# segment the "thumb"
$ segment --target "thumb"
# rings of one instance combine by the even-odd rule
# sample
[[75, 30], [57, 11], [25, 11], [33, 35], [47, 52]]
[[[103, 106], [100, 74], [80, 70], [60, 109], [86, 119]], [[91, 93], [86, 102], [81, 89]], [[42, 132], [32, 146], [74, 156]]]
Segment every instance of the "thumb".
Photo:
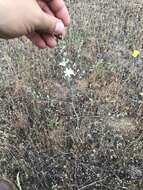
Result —
[[49, 33], [53, 34], [60, 35], [64, 34], [65, 30], [65, 27], [62, 21], [58, 19], [53, 16], [49, 15], [44, 12], [43, 11], [39, 19], [39, 20], [36, 25], [35, 28], [35, 30], [38, 30], [42, 32]]

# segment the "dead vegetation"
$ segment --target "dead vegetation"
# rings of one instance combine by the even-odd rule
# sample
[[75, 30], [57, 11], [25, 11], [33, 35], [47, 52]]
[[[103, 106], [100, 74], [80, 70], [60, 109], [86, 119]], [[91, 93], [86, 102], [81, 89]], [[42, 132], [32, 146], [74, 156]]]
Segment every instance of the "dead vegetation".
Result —
[[[134, 190], [141, 190], [143, 185], [143, 98], [140, 93], [143, 92], [143, 75], [142, 54], [137, 59], [131, 56], [132, 50], [138, 49], [142, 52], [142, 30], [143, 20], [142, 1], [136, 1], [128, 0], [128, 2], [111, 0], [105, 1], [82, 1], [68, 0], [67, 3], [69, 7], [73, 21], [72, 26], [69, 31], [69, 37], [63, 41], [57, 49], [40, 51], [32, 46], [29, 42], [24, 39], [9, 42], [1, 41], [0, 56], [0, 166], [0, 175], [11, 178], [16, 184], [16, 180], [18, 173], [20, 176], [20, 181], [22, 189], [31, 190], [100, 190], [119, 190], [123, 189]], [[77, 75], [68, 80], [64, 77], [64, 68], [58, 64], [62, 62], [67, 62], [68, 66], [72, 68]]]

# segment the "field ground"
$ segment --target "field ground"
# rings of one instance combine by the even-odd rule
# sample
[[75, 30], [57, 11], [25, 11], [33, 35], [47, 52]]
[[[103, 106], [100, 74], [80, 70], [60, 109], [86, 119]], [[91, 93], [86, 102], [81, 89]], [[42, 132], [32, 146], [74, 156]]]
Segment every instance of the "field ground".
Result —
[[[139, 190], [143, 189], [143, 4], [142, 0], [126, 0], [128, 1], [104, 0], [67, 0], [67, 4], [69, 8], [72, 19], [72, 23], [66, 39], [60, 42], [59, 46], [54, 50], [39, 50], [32, 45], [29, 41], [24, 38], [18, 40], [4, 41], [0, 40], [0, 175], [8, 177], [13, 180], [16, 184], [20, 183], [19, 190], [121, 190]], [[64, 67], [59, 64], [67, 63], [67, 67], [74, 69], [75, 75], [70, 80], [64, 77]], [[138, 49], [142, 54], [135, 59], [132, 55], [132, 51]]]

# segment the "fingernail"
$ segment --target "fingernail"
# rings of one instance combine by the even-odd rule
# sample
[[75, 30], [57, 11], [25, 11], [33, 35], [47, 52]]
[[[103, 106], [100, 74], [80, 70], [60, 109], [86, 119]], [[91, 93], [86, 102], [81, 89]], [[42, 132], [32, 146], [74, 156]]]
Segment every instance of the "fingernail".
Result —
[[63, 23], [61, 22], [57, 22], [57, 24], [56, 24], [54, 32], [57, 34], [62, 34], [63, 33], [65, 28]]

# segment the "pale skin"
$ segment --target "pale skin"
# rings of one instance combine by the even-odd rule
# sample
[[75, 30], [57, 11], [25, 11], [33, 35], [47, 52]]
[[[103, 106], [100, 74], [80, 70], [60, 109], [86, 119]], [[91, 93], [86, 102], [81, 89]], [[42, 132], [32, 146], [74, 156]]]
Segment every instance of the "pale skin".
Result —
[[0, 38], [9, 39], [18, 37], [26, 35], [37, 47], [42, 48], [50, 47], [51, 48], [55, 47], [57, 44], [57, 36], [60, 35], [65, 35], [65, 31], [66, 27], [70, 24], [70, 17], [67, 9], [63, 0], [0, 0]]

